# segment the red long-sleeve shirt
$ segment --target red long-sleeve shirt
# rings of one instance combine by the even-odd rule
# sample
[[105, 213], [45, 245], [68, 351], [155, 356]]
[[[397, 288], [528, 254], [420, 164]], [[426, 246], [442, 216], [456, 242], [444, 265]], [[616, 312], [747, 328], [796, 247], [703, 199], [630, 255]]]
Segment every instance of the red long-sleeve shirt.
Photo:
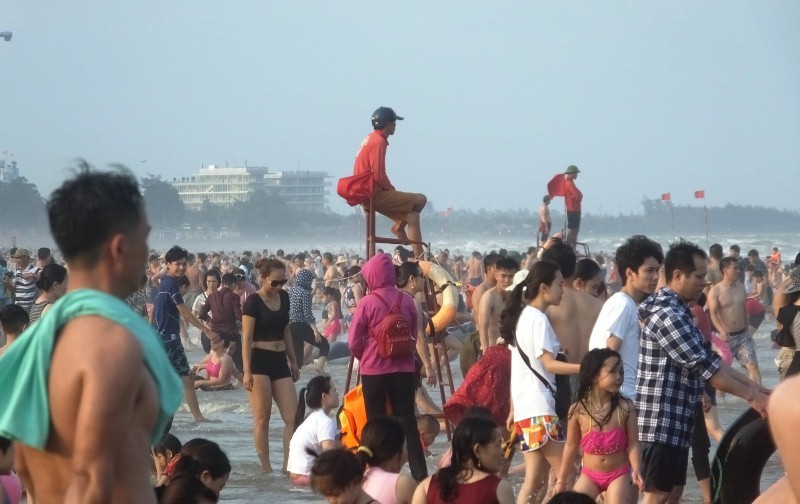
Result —
[[388, 141], [381, 130], [375, 130], [366, 137], [362, 143], [359, 151], [355, 160], [354, 175], [362, 174], [369, 171], [373, 171], [373, 179], [376, 186], [386, 190], [395, 190], [395, 188], [389, 180], [386, 171], [385, 158], [388, 145]]
[[237, 322], [240, 322], [242, 318], [242, 310], [239, 296], [228, 287], [224, 287], [219, 290], [209, 295], [200, 313], [199, 319], [205, 321], [209, 321], [209, 310], [212, 315], [210, 325], [214, 331], [228, 334], [238, 332]]
[[564, 186], [566, 209], [569, 212], [581, 212], [582, 193], [576, 186], [573, 180], [565, 177]]

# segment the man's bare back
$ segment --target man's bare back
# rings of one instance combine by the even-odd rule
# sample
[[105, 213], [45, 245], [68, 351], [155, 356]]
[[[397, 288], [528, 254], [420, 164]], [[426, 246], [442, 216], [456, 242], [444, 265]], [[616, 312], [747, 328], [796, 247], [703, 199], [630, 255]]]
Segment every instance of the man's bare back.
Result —
[[467, 265], [468, 275], [469, 279], [483, 279], [483, 261], [479, 258], [473, 256], [468, 260]]
[[485, 293], [493, 287], [484, 281], [474, 289], [471, 299], [472, 305], [473, 315], [476, 325], [476, 326], [480, 327], [480, 303], [482, 298]]
[[722, 281], [723, 274], [720, 270], [718, 261], [709, 260], [709, 263], [706, 278], [707, 282], [709, 282], [712, 287]]
[[[155, 499], [149, 474], [150, 458], [146, 448], [150, 443], [150, 434], [156, 422], [159, 405], [154, 381], [144, 364], [141, 344], [123, 327], [103, 317], [88, 316], [78, 318], [67, 324], [58, 339], [53, 352], [48, 387], [52, 424], [45, 452], [19, 444], [16, 450], [20, 475], [37, 504], [90, 502], [155, 503]], [[97, 478], [98, 474], [108, 473], [107, 481], [113, 484], [106, 495], [97, 494], [100, 485], [89, 481], [90, 474]]]
[[747, 328], [747, 321], [745, 307], [745, 300], [746, 296], [743, 284], [737, 280], [734, 284], [728, 285], [724, 282], [720, 282], [710, 289], [708, 297], [708, 306], [712, 321], [723, 339], [727, 340], [729, 334], [741, 331]]
[[479, 328], [481, 344], [481, 349], [484, 351], [490, 347], [496, 345], [497, 341], [500, 336], [500, 316], [505, 306], [507, 295], [505, 291], [499, 292], [496, 288], [492, 288], [481, 297], [479, 309], [480, 316], [479, 317], [480, 323]]
[[546, 314], [565, 352], [570, 363], [580, 363], [588, 351], [589, 341], [593, 327], [602, 308], [603, 302], [591, 295], [577, 290], [565, 284], [561, 303], [557, 306], [551, 306], [547, 309]]
[[197, 266], [192, 264], [187, 266], [185, 273], [190, 283], [188, 291], [196, 291], [198, 292], [204, 290], [200, 283], [200, 270]]

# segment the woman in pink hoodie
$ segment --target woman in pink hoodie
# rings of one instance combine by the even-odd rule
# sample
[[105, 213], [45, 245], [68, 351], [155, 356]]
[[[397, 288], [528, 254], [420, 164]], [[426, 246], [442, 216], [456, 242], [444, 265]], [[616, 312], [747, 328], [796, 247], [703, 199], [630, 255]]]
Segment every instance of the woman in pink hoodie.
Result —
[[[417, 328], [417, 314], [413, 298], [395, 287], [395, 270], [390, 255], [378, 254], [369, 260], [362, 269], [362, 275], [370, 292], [359, 301], [348, 332], [348, 342], [352, 355], [359, 360], [367, 420], [387, 415], [387, 399], [391, 406], [392, 414], [402, 422], [406, 436], [409, 464], [413, 478], [419, 482], [427, 477], [427, 468], [415, 417], [414, 401], [416, 385], [414, 353], [398, 357], [384, 358], [378, 352], [378, 342], [373, 333], [390, 312], [390, 307], [399, 306], [401, 315], [408, 321], [410, 328]], [[414, 339], [417, 331], [411, 330], [409, 335]], [[424, 341], [417, 341], [416, 346], [425, 345]]]

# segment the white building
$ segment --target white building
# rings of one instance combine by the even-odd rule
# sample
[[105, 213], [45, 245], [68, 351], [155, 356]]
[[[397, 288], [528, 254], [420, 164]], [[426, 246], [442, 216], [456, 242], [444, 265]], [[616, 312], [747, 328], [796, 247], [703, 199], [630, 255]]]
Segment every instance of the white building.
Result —
[[332, 176], [320, 171], [289, 171], [271, 172], [265, 167], [224, 167], [210, 165], [206, 168], [201, 168], [198, 174], [188, 177], [174, 178], [171, 184], [177, 189], [181, 199], [188, 209], [199, 210], [205, 201], [220, 206], [230, 206], [239, 201], [246, 201], [252, 192], [259, 189], [280, 196], [288, 206], [309, 211], [328, 211], [327, 199]]
[[16, 161], [7, 162], [6, 160], [0, 158], [0, 182], [10, 182], [19, 177], [19, 172]]

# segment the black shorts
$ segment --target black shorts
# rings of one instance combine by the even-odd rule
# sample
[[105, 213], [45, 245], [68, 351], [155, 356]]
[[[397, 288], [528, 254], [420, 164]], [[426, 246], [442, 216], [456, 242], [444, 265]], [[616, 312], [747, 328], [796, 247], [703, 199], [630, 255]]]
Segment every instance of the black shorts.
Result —
[[678, 448], [659, 443], [642, 443], [642, 478], [644, 482], [644, 491], [671, 492], [675, 486], [685, 486], [689, 455], [689, 448]]
[[265, 375], [269, 377], [272, 382], [281, 379], [291, 377], [291, 372], [288, 363], [286, 351], [273, 351], [256, 348], [252, 348], [250, 370], [252, 375]]
[[581, 219], [581, 211], [573, 212], [567, 211], [567, 229], [578, 231], [580, 229]]
[[758, 329], [761, 324], [765, 319], [766, 311], [761, 311], [761, 312], [753, 314], [749, 316], [749, 325], [757, 329]]

